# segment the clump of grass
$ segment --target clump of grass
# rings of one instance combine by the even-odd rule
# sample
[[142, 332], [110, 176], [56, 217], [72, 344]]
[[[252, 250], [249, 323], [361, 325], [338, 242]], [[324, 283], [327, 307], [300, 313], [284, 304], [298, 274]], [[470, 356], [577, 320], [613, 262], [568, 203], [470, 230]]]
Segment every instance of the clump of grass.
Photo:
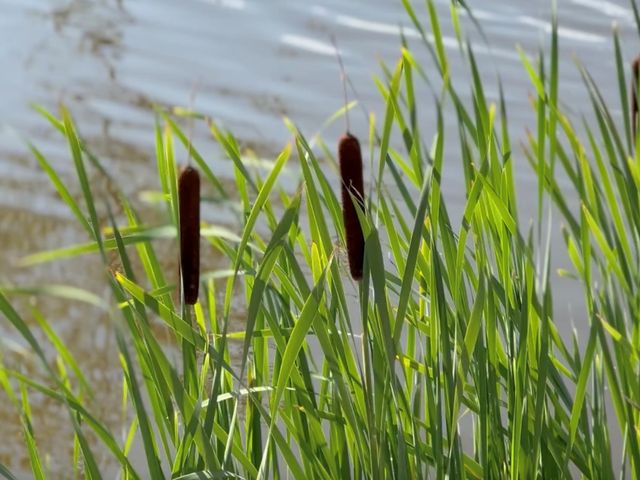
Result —
[[[379, 131], [372, 117], [369, 151], [378, 159], [370, 198], [357, 219], [364, 241], [356, 310], [336, 250], [349, 243], [349, 225], [324, 164], [301, 132], [291, 125], [297, 166], [286, 166], [293, 148], [286, 146], [265, 175], [244, 164], [235, 138], [210, 119], [207, 125], [235, 170], [234, 193], [243, 206], [237, 227], [205, 224], [201, 232], [208, 249], [227, 258], [228, 268], [200, 274], [201, 294], [193, 309], [177, 309], [153, 246], [157, 236], [178, 235], [179, 199], [174, 140], [188, 149], [206, 181], [225, 199], [231, 196], [170, 114], [159, 112], [167, 128], [155, 131], [161, 197], [167, 208], [166, 225], [147, 227], [126, 195], [116, 191], [124, 219], [98, 215], [104, 199], [95, 198], [85, 168], [108, 175], [80, 138], [66, 110], [61, 118], [42, 112], [68, 141], [83, 195], [80, 202], [36, 147], [33, 152], [88, 235], [89, 242], [27, 257], [24, 264], [98, 253], [107, 265], [109, 253], [117, 255], [123, 271], [107, 274], [115, 308], [109, 308], [122, 366], [123, 394], [131, 414], [122, 439], [93, 414], [85, 399], [86, 385], [77, 362], [43, 317], [38, 323], [47, 335], [38, 340], [33, 328], [9, 300], [19, 289], [0, 289], [0, 311], [39, 358], [47, 381], [38, 382], [10, 364], [0, 367], [0, 384], [22, 416], [31, 469], [38, 479], [46, 474], [37, 443], [37, 425], [29, 408], [28, 391], [40, 392], [66, 407], [75, 433], [74, 449], [87, 478], [101, 478], [103, 461], [87, 437], [89, 429], [126, 478], [442, 478], [640, 478], [640, 195], [640, 157], [633, 153], [625, 68], [617, 35], [614, 40], [624, 132], [586, 70], [580, 69], [592, 103], [595, 127], [586, 121], [586, 142], [577, 134], [559, 102], [558, 28], [554, 17], [549, 61], [542, 54], [538, 66], [522, 55], [536, 95], [533, 112], [539, 131], [529, 137], [524, 153], [539, 178], [539, 235], [520, 232], [513, 170], [515, 159], [503, 95], [496, 104], [488, 101], [471, 46], [464, 46], [454, 7], [451, 13], [470, 72], [473, 103], [467, 106], [453, 84], [434, 3], [428, 0], [425, 18], [408, 2], [403, 2], [437, 69], [427, 75], [406, 44], [396, 66], [386, 67], [377, 82], [386, 106]], [[553, 201], [566, 222], [564, 236], [574, 276], [583, 288], [589, 331], [584, 349], [560, 336], [554, 315], [549, 240], [544, 241], [543, 203]], [[445, 136], [455, 134], [464, 176], [465, 205], [460, 223], [453, 223], [442, 194]], [[440, 80], [442, 91], [430, 107], [436, 128], [425, 132], [418, 123], [416, 81]], [[293, 195], [278, 186], [278, 177], [286, 168], [301, 170], [300, 186]], [[156, 339], [156, 330], [166, 329], [183, 355], [178, 366]], [[231, 310], [242, 308], [246, 327], [234, 331]], [[142, 468], [128, 457], [137, 441], [146, 464]], [[562, 168], [574, 190], [560, 189], [555, 173]], [[234, 339], [243, 342], [239, 368], [229, 345]], [[58, 355], [55, 370], [43, 352], [49, 342]], [[445, 115], [455, 115], [456, 132], [445, 130]], [[85, 301], [93, 297], [68, 288], [64, 293]], [[569, 194], [580, 199], [579, 209], [570, 209]], [[445, 99], [455, 107], [449, 114], [440, 108]], [[42, 288], [28, 294], [48, 294], [61, 291]], [[0, 464], [0, 474], [12, 479], [11, 471]], [[238, 290], [246, 300], [238, 306]], [[133, 269], [135, 255], [142, 268]]]

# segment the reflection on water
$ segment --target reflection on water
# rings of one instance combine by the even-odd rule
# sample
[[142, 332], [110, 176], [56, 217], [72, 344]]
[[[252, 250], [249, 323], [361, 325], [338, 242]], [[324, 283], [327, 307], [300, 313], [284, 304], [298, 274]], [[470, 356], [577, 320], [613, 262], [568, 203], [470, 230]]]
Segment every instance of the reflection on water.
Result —
[[[399, 52], [398, 34], [401, 30], [412, 45], [418, 46], [420, 34], [409, 22], [398, 1], [369, 0], [365, 9], [361, 3], [318, 0], [313, 4], [292, 1], [266, 2], [255, 0], [135, 0], [0, 0], [0, 65], [0, 197], [0, 283], [32, 284], [40, 281], [81, 285], [100, 295], [109, 296], [95, 259], [87, 258], [29, 269], [16, 268], [15, 260], [28, 253], [86, 240], [25, 147], [26, 138], [41, 148], [64, 179], [73, 180], [73, 168], [66, 147], [43, 119], [27, 107], [33, 101], [55, 110], [57, 102], [68, 104], [82, 134], [128, 194], [156, 188], [152, 104], [186, 105], [195, 90], [194, 108], [220, 120], [261, 156], [271, 156], [290, 138], [281, 118], [285, 114], [311, 135], [343, 102], [330, 34], [336, 35], [361, 105], [381, 116], [382, 106], [371, 77], [380, 58], [392, 63]], [[463, 15], [487, 83], [489, 98], [497, 99], [495, 72], [499, 72], [505, 85], [512, 132], [518, 139], [531, 121], [528, 96], [532, 91], [514, 48], [516, 43], [532, 54], [547, 37], [550, 27], [548, 2], [469, 1], [490, 42], [486, 46]], [[572, 60], [574, 54], [584, 62], [601, 86], [614, 81], [610, 34], [613, 20], [619, 24], [624, 47], [630, 50], [636, 41], [631, 11], [624, 0], [572, 0], [559, 2], [563, 102], [575, 115], [583, 111], [586, 95]], [[121, 386], [108, 318], [94, 309], [58, 300], [39, 300], [37, 304], [78, 357], [98, 392], [96, 409], [116, 427], [122, 419], [117, 411], [107, 406], [118, 405]], [[71, 444], [62, 437], [70, 435], [65, 414], [47, 400], [33, 395], [36, 429], [50, 434], [38, 439], [42, 450], [51, 454], [49, 469], [58, 476], [69, 476], [70, 452], [58, 449]], [[18, 469], [26, 467], [17, 418], [0, 393], [0, 461]], [[448, 20], [449, 0], [438, 0], [446, 46], [450, 54], [453, 77], [461, 93], [468, 94], [466, 70], [459, 60], [454, 34]], [[202, 130], [195, 129], [194, 137], [217, 175], [232, 179], [232, 169]], [[444, 174], [444, 190], [454, 210], [463, 205], [457, 161], [453, 152]], [[516, 152], [518, 182], [522, 192], [535, 192], [535, 180], [520, 153]], [[27, 364], [12, 335], [3, 336], [3, 354]], [[570, 303], [581, 304], [576, 286], [569, 280], [557, 280]], [[367, 132], [364, 115], [353, 115], [353, 130]], [[429, 132], [434, 122], [426, 104], [422, 126]], [[325, 133], [330, 142], [340, 134], [341, 126], [334, 126]], [[419, 46], [415, 53], [429, 71], [429, 59]], [[165, 243], [165, 258], [175, 259], [173, 244]], [[534, 213], [523, 199], [523, 219]], [[29, 301], [20, 299], [21, 311], [29, 312]], [[426, 18], [421, 1], [415, 7]], [[583, 327], [578, 313], [575, 321], [579, 330]], [[610, 98], [615, 112], [619, 100]]]

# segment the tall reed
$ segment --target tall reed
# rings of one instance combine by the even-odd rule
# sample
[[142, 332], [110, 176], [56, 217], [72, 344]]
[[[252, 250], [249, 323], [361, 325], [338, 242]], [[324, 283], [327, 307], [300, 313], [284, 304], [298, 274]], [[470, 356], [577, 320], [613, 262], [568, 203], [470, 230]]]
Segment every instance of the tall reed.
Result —
[[[0, 357], [0, 386], [22, 420], [27, 464], [37, 479], [48, 474], [31, 400], [37, 394], [64, 407], [74, 436], [70, 454], [56, 450], [59, 462], [69, 464], [68, 476], [178, 479], [253, 478], [438, 478], [640, 478], [640, 166], [630, 140], [628, 67], [616, 36], [614, 44], [622, 118], [617, 118], [586, 69], [579, 67], [593, 109], [584, 122], [584, 135], [578, 134], [561, 98], [558, 26], [554, 15], [548, 55], [540, 54], [538, 64], [521, 54], [535, 94], [531, 116], [539, 131], [529, 136], [522, 153], [513, 146], [503, 92], [491, 103], [470, 43], [464, 41], [458, 17], [460, 5], [450, 9], [470, 78], [454, 78], [434, 0], [427, 0], [425, 12], [402, 2], [423, 45], [404, 45], [399, 59], [375, 80], [386, 108], [380, 123], [372, 117], [369, 150], [376, 166], [366, 210], [357, 208], [364, 199], [360, 143], [349, 134], [341, 139], [338, 151], [343, 197], [331, 188], [327, 165], [334, 165], [333, 153], [320, 138], [315, 149], [292, 123], [297, 163], [288, 163], [292, 147], [285, 147], [266, 172], [244, 161], [236, 139], [210, 118], [205, 121], [235, 175], [232, 185], [221, 180], [183, 132], [178, 118], [160, 109], [155, 137], [161, 206], [167, 209], [163, 226], [149, 226], [119, 188], [113, 201], [97, 197], [86, 170], [99, 177], [111, 175], [80, 138], [70, 116], [41, 112], [68, 142], [79, 183], [65, 182], [45, 156], [33, 146], [33, 153], [90, 240], [22, 258], [23, 266], [99, 253], [106, 268], [114, 254], [123, 268], [107, 278], [112, 296], [103, 298], [75, 286], [0, 287], [0, 311], [41, 368], [40, 378], [27, 374], [23, 362]], [[13, 297], [55, 295], [89, 304], [111, 318], [121, 372], [125, 423], [115, 428], [98, 413], [81, 365], [44, 315], [34, 324]], [[536, 230], [521, 232], [514, 167], [523, 154], [538, 177], [540, 206], [552, 201], [564, 222], [563, 236], [572, 270], [561, 272], [583, 290], [588, 332], [584, 338], [563, 338], [554, 306], [566, 296], [552, 288], [551, 228], [540, 211]], [[178, 233], [192, 244], [184, 261], [185, 297], [196, 302], [195, 227], [202, 223], [202, 241], [221, 258], [219, 269], [202, 272], [200, 301], [193, 310], [176, 307], [155, 243]], [[215, 207], [239, 213], [235, 223], [224, 225], [195, 221], [199, 198], [190, 187], [184, 215], [173, 142], [188, 149], [204, 182], [216, 191]], [[445, 150], [461, 162], [462, 216], [455, 221], [442, 190]], [[336, 260], [340, 240], [346, 238], [352, 276], [361, 278], [357, 298], [347, 286]], [[441, 93], [429, 105], [430, 127], [421, 126], [419, 87], [441, 85]], [[294, 193], [280, 186], [280, 174], [294, 168], [302, 174]], [[101, 217], [99, 205], [118, 201], [124, 218]], [[432, 68], [420, 66], [420, 47], [430, 56]], [[0, 464], [0, 475], [13, 479], [9, 466]], [[157, 340], [159, 332], [172, 339], [169, 346]], [[472, 93], [468, 105], [457, 85]], [[215, 208], [207, 197], [202, 208]]]

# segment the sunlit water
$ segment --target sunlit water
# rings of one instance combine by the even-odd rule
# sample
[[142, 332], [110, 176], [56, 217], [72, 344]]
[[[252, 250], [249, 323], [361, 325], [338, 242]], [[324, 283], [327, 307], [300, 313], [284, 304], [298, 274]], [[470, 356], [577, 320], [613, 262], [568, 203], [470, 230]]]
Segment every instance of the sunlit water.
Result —
[[[73, 180], [73, 166], [63, 141], [28, 104], [35, 101], [55, 111], [60, 101], [68, 106], [84, 136], [128, 194], [156, 188], [152, 104], [190, 106], [222, 122], [240, 138], [243, 147], [270, 158], [291, 138], [281, 118], [290, 117], [308, 136], [314, 133], [344, 102], [331, 35], [337, 38], [349, 76], [357, 88], [359, 104], [381, 116], [383, 107], [372, 80], [381, 59], [392, 64], [398, 56], [400, 27], [430, 74], [428, 56], [398, 0], [355, 2], [320, 0], [313, 2], [242, 0], [187, 0], [86, 1], [0, 0], [0, 246], [0, 283], [31, 284], [43, 281], [82, 286], [102, 296], [109, 296], [97, 260], [89, 258], [28, 269], [17, 268], [14, 261], [28, 253], [87, 240], [25, 146], [26, 139], [40, 147], [65, 179]], [[489, 39], [488, 47], [464, 17], [492, 101], [497, 100], [497, 71], [504, 85], [514, 146], [523, 138], [526, 127], [535, 129], [529, 99], [532, 89], [517, 54], [516, 43], [532, 56], [549, 40], [550, 1], [477, 0], [471, 4]], [[619, 114], [611, 35], [613, 22], [619, 25], [626, 60], [634, 57], [637, 41], [631, 10], [624, 0], [559, 0], [561, 59], [561, 101], [577, 120], [580, 114], [590, 115], [586, 94], [573, 58], [582, 60], [605, 93], [615, 113]], [[121, 415], [111, 405], [118, 405], [121, 381], [107, 318], [93, 309], [63, 301], [39, 302], [57, 332], [68, 342], [100, 393], [95, 408], [114, 426], [121, 424]], [[53, 402], [33, 394], [36, 431], [46, 432], [38, 438], [41, 451], [49, 453], [48, 469], [58, 477], [70, 474], [70, 443], [59, 439], [68, 434], [68, 418]], [[21, 472], [27, 467], [16, 411], [0, 392], [0, 461]], [[555, 280], [559, 327], [566, 335], [574, 327], [584, 333], [579, 285], [569, 280]], [[455, 145], [456, 130], [450, 132], [443, 186], [452, 211], [464, 206], [460, 168]], [[535, 215], [536, 180], [519, 148], [514, 150], [522, 219]], [[469, 95], [468, 72], [459, 61], [458, 48], [448, 20], [449, 0], [438, 1], [455, 83], [462, 94]], [[218, 175], [232, 182], [232, 167], [201, 129], [193, 130], [193, 137]], [[426, 90], [421, 101], [423, 130], [427, 139], [434, 131], [433, 95]], [[0, 350], [23, 359], [20, 339], [3, 323]], [[352, 112], [353, 132], [365, 138], [368, 130], [361, 110]], [[340, 123], [323, 132], [332, 144], [343, 129]], [[427, 22], [424, 2], [415, 2], [418, 13]], [[213, 212], [202, 212], [207, 219], [223, 221]], [[562, 250], [559, 234], [553, 234], [557, 252]], [[28, 301], [18, 303], [29, 319]], [[456, 117], [448, 115], [447, 125], [453, 126]], [[170, 244], [165, 246], [168, 257], [173, 258]], [[566, 266], [559, 254], [556, 266]]]

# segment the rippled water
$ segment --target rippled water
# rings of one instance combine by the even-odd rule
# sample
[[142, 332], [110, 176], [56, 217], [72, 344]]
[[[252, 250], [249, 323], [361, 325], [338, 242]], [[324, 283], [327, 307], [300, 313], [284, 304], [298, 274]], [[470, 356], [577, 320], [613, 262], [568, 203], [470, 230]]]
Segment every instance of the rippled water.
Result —
[[[29, 108], [29, 102], [38, 102], [55, 111], [58, 101], [68, 105], [81, 132], [129, 194], [156, 187], [151, 104], [189, 105], [221, 121], [241, 139], [243, 145], [268, 158], [290, 139], [281, 119], [286, 114], [310, 135], [343, 103], [331, 33], [337, 37], [349, 74], [366, 109], [381, 114], [381, 103], [371, 78], [378, 71], [378, 58], [393, 63], [399, 51], [398, 35], [400, 26], [428, 68], [429, 61], [398, 0], [335, 1], [183, 0], [82, 1], [0, 0], [0, 246], [0, 283], [28, 284], [43, 281], [79, 284], [99, 294], [107, 294], [97, 263], [89, 258], [30, 269], [17, 269], [14, 260], [28, 253], [85, 240], [66, 209], [25, 147], [25, 138], [39, 146], [65, 178], [73, 179], [73, 167], [65, 146], [43, 119]], [[473, 42], [491, 99], [497, 96], [496, 71], [504, 83], [514, 144], [533, 123], [528, 98], [532, 91], [514, 45], [519, 44], [530, 55], [546, 42], [550, 29], [548, 0], [469, 1], [489, 38], [490, 48], [479, 40]], [[613, 21], [619, 25], [627, 60], [635, 54], [637, 39], [631, 11], [624, 0], [559, 0], [562, 100], [576, 116], [589, 113], [586, 95], [572, 57], [579, 57], [602, 87], [617, 112], [611, 34]], [[91, 379], [103, 388], [96, 407], [117, 426], [120, 416], [104, 406], [117, 404], [120, 386], [107, 321], [97, 312], [61, 301], [47, 301], [45, 312], [55, 328], [72, 347]], [[52, 435], [39, 438], [42, 450], [51, 454], [48, 469], [60, 476], [68, 475], [70, 453], [59, 438], [67, 418], [51, 401], [33, 395], [36, 428]], [[0, 393], [0, 461], [19, 470], [26, 466], [17, 417]], [[451, 55], [454, 80], [462, 93], [468, 93], [466, 70], [461, 65], [448, 19], [449, 0], [439, 0], [446, 45]], [[515, 152], [521, 205], [525, 216], [532, 215], [536, 181], [520, 151]], [[581, 332], [579, 288], [568, 280], [557, 280], [567, 320], [560, 328], [569, 332], [573, 321]], [[454, 209], [463, 205], [459, 187], [461, 176], [453, 148], [445, 170], [445, 192]], [[194, 136], [218, 174], [231, 180], [232, 169], [204, 133], [196, 130]], [[16, 356], [22, 355], [12, 333], [4, 335], [0, 348]], [[433, 128], [428, 96], [422, 101], [425, 132]], [[354, 132], [367, 135], [363, 115], [353, 113]], [[325, 132], [329, 142], [336, 140], [341, 128], [337, 125]], [[425, 21], [424, 2], [414, 2]], [[465, 21], [472, 38], [479, 39], [476, 31]], [[20, 306], [28, 312], [26, 300]]]

